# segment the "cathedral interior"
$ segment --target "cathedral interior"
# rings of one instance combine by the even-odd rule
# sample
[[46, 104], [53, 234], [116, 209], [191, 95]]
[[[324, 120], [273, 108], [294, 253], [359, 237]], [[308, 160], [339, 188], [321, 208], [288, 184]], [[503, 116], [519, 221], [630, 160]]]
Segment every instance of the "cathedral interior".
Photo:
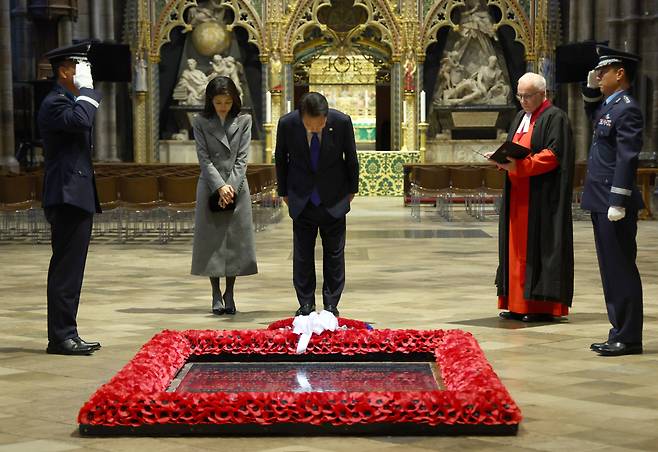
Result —
[[[11, 181], [0, 184], [0, 263], [4, 269], [0, 284], [0, 340], [0, 450], [215, 450], [221, 447], [244, 451], [445, 450], [658, 450], [658, 384], [658, 271], [656, 213], [658, 202], [658, 0], [4, 0], [0, 6], [0, 110], [0, 177], [30, 176], [29, 198], [11, 201]], [[475, 335], [493, 367], [525, 415], [516, 437], [305, 437], [83, 438], [78, 434], [76, 416], [81, 405], [96, 388], [110, 379], [153, 335], [164, 329], [256, 329], [293, 314], [296, 302], [290, 279], [292, 222], [278, 200], [272, 169], [279, 117], [296, 109], [301, 96], [310, 91], [322, 92], [329, 104], [352, 118], [360, 168], [360, 189], [348, 218], [346, 255], [347, 283], [341, 310], [346, 317], [370, 322], [376, 328], [463, 329]], [[497, 212], [483, 203], [474, 214], [466, 202], [443, 215], [412, 192], [416, 166], [479, 167], [487, 162], [483, 154], [504, 143], [514, 115], [521, 107], [516, 97], [518, 79], [529, 70], [545, 76], [549, 99], [568, 114], [573, 132], [577, 166], [585, 167], [593, 131], [582, 105], [581, 84], [597, 60], [593, 48], [597, 42], [641, 57], [632, 92], [639, 104], [644, 123], [637, 181], [647, 206], [638, 224], [638, 265], [644, 286], [645, 354], [612, 360], [593, 356], [587, 346], [608, 329], [590, 221], [574, 221], [575, 291], [573, 312], [563, 322], [509, 326], [496, 317]], [[91, 358], [45, 356], [45, 290], [50, 250], [39, 195], [44, 154], [36, 119], [39, 106], [52, 85], [52, 69], [44, 54], [54, 48], [90, 40], [117, 53], [99, 54], [94, 86], [104, 95], [93, 128], [96, 175], [149, 175], [159, 184], [170, 175], [198, 175], [198, 162], [191, 122], [203, 110], [206, 84], [219, 74], [231, 78], [239, 90], [243, 113], [253, 117], [248, 168], [253, 168], [254, 225], [260, 274], [238, 280], [238, 316], [217, 319], [208, 310], [206, 281], [188, 275], [192, 246], [189, 212], [162, 218], [134, 211], [121, 230], [120, 208], [96, 218], [78, 320], [84, 332], [103, 338], [103, 352]], [[153, 196], [163, 195], [162, 184]]]

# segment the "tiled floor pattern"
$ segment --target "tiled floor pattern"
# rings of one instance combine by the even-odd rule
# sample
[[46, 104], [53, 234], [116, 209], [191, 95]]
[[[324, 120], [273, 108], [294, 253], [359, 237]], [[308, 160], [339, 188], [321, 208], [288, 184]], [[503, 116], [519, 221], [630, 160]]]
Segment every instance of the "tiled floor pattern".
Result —
[[613, 358], [600, 358], [588, 350], [589, 343], [605, 339], [608, 330], [590, 225], [587, 221], [575, 222], [576, 275], [573, 313], [562, 322], [532, 326], [498, 320], [493, 280], [497, 260], [496, 221], [445, 223], [426, 217], [422, 223], [414, 223], [398, 198], [357, 198], [348, 217], [347, 283], [340, 309], [343, 316], [368, 321], [381, 328], [459, 328], [472, 332], [485, 350], [487, 357], [520, 406], [525, 417], [517, 437], [213, 438], [80, 438], [75, 421], [80, 406], [96, 388], [114, 375], [151, 336], [162, 329], [214, 328], [223, 329], [259, 328], [292, 314], [297, 307], [291, 283], [291, 223], [288, 218], [256, 235], [260, 274], [238, 279], [236, 296], [239, 313], [233, 318], [211, 316], [208, 281], [190, 275], [191, 241], [183, 238], [163, 247], [154, 242], [121, 244], [98, 241], [91, 246], [79, 315], [80, 334], [86, 339], [103, 341], [103, 349], [90, 358], [45, 355], [45, 282], [50, 251], [48, 245], [33, 245], [28, 242], [0, 242], [0, 451], [148, 451], [211, 450], [289, 452], [312, 451], [417, 451], [440, 450], [583, 451], [658, 450], [658, 222], [640, 222], [638, 262], [644, 284], [645, 304], [644, 355]]

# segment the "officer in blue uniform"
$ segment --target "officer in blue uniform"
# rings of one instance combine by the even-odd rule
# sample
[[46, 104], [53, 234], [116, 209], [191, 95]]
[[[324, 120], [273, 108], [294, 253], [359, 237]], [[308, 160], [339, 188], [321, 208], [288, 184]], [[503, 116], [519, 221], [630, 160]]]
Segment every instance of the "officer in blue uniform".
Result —
[[602, 356], [615, 356], [642, 353], [643, 302], [640, 275], [635, 262], [637, 251], [636, 239], [638, 211], [644, 207], [641, 195], [635, 183], [639, 154], [642, 147], [643, 118], [637, 102], [630, 96], [629, 89], [639, 61], [638, 56], [606, 47], [598, 46], [599, 62], [589, 74], [587, 84], [583, 89], [586, 112], [592, 121], [594, 129], [581, 207], [591, 212], [597, 254], [608, 316], [612, 327], [605, 342], [592, 344], [590, 349]]
[[96, 190], [92, 158], [92, 127], [101, 96], [94, 88], [90, 65], [85, 59], [86, 48], [78, 45], [54, 50], [46, 54], [51, 63], [56, 81], [51, 91], [42, 102], [38, 114], [38, 125], [43, 141], [45, 160], [43, 204], [46, 219], [50, 223], [52, 252], [48, 273], [47, 293], [48, 315], [48, 340], [47, 353], [69, 355], [89, 355], [100, 348], [100, 343], [83, 341], [78, 335], [76, 319], [86, 259], [92, 228], [93, 214], [101, 211]]

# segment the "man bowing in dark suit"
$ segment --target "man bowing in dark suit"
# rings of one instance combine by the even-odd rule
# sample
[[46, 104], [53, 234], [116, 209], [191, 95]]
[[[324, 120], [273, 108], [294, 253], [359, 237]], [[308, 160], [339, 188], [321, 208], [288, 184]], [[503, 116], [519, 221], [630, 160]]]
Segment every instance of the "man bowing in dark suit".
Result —
[[339, 312], [337, 308], [345, 283], [345, 268], [344, 253], [346, 230], [346, 215], [350, 208], [350, 204], [358, 190], [358, 179], [359, 171], [353, 127], [351, 117], [329, 107], [326, 98], [318, 92], [309, 92], [302, 96], [298, 110], [288, 113], [279, 119], [275, 154], [279, 196], [283, 197], [288, 206], [289, 214], [293, 220], [293, 282], [300, 306], [295, 315], [308, 315], [315, 310], [315, 295], [316, 281], [314, 252], [317, 235], [319, 229], [323, 250], [323, 308], [337, 316]]
[[100, 93], [94, 90], [90, 64], [84, 60], [85, 55], [68, 54], [66, 49], [57, 49], [48, 53], [56, 79], [53, 89], [42, 102], [38, 115], [38, 125], [43, 140], [45, 155], [43, 206], [46, 218], [51, 226], [52, 255], [48, 272], [47, 294], [48, 308], [48, 341], [47, 353], [69, 355], [90, 355], [101, 347], [98, 342], [86, 342], [78, 336], [76, 319], [87, 253], [91, 235], [93, 214], [100, 211], [91, 157], [92, 147], [92, 126], [101, 97]]

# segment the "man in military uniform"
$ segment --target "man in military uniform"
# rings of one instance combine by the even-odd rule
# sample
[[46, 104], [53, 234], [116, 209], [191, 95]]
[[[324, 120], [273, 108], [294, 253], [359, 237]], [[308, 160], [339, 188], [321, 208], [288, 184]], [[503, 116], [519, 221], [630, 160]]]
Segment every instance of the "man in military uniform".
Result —
[[590, 349], [602, 356], [615, 356], [642, 353], [642, 334], [643, 318], [642, 289], [639, 271], [635, 263], [637, 251], [636, 239], [638, 211], [644, 207], [641, 195], [635, 183], [639, 155], [642, 145], [643, 118], [637, 102], [630, 96], [629, 89], [639, 60], [637, 56], [599, 45], [598, 49], [599, 63], [588, 75], [587, 86], [582, 89], [586, 111], [593, 123], [594, 131], [581, 207], [591, 212], [595, 241], [608, 317], [612, 327], [605, 342], [592, 344]]
[[45, 159], [43, 205], [46, 218], [51, 226], [52, 255], [48, 272], [47, 294], [48, 310], [48, 341], [47, 353], [69, 355], [89, 355], [100, 348], [100, 343], [83, 341], [78, 335], [76, 319], [86, 259], [92, 228], [93, 214], [101, 212], [96, 189], [92, 159], [92, 125], [101, 97], [100, 93], [94, 90], [90, 64], [85, 59], [85, 48], [75, 47], [56, 49], [46, 54], [51, 63], [56, 81], [51, 91], [42, 102], [38, 115], [38, 126], [43, 140]]

